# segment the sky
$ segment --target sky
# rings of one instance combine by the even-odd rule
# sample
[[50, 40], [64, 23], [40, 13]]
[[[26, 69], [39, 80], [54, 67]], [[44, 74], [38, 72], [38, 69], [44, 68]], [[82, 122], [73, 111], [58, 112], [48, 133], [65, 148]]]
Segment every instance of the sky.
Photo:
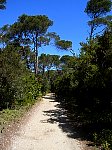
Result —
[[[17, 21], [17, 18], [23, 14], [32, 15], [47, 15], [49, 19], [53, 21], [53, 26], [49, 28], [49, 30], [47, 31], [55, 32], [59, 35], [61, 39], [68, 40], [72, 41], [73, 45], [73, 48], [76, 54], [79, 54], [80, 44], [78, 43], [86, 41], [86, 39], [89, 34], [89, 28], [87, 24], [87, 23], [89, 20], [89, 19], [86, 13], [84, 13], [84, 10], [86, 6], [87, 2], [87, 0], [7, 0], [6, 9], [7, 10], [1, 10], [0, 13], [0, 27], [1, 27], [6, 24], [12, 24]], [[72, 55], [70, 54], [72, 53], [60, 50], [59, 50], [54, 47], [48, 46], [50, 47], [44, 47], [39, 49], [39, 54], [43, 53], [50, 54], [54, 54], [62, 56], [63, 55]]]

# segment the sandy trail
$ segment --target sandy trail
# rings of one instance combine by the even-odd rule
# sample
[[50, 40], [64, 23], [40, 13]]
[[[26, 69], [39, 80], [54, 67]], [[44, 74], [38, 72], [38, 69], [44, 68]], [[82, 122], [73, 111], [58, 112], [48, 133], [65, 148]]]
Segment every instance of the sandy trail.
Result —
[[[8, 150], [83, 150], [81, 142], [74, 138], [71, 138], [69, 137], [67, 132], [66, 131], [67, 128], [65, 122], [67, 119], [62, 109], [58, 107], [59, 103], [54, 101], [53, 94], [47, 94], [43, 99], [43, 100], [39, 106], [40, 107], [35, 107], [28, 120], [26, 124], [22, 125], [20, 130], [14, 135], [11, 141], [11, 144]], [[64, 130], [62, 128], [65, 124], [66, 130], [65, 128], [65, 133]]]

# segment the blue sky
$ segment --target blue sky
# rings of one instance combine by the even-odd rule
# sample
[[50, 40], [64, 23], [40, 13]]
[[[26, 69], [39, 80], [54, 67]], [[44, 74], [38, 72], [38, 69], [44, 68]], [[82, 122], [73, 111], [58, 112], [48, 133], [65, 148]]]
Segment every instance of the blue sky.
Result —
[[[76, 54], [80, 53], [79, 52], [80, 45], [79, 43], [86, 40], [86, 38], [88, 35], [89, 28], [88, 27], [87, 22], [89, 19], [84, 11], [84, 10], [86, 6], [87, 0], [7, 0], [6, 10], [2, 11], [0, 11], [0, 27], [1, 27], [6, 24], [11, 24], [15, 22], [19, 16], [25, 13], [25, 14], [30, 15], [46, 15], [54, 22], [52, 27], [48, 30], [55, 32], [60, 35], [61, 39], [70, 40], [73, 42], [73, 48]], [[45, 53], [62, 55], [71, 54], [70, 52], [66, 52], [61, 50], [58, 50], [54, 47], [44, 47], [38, 51], [40, 51], [40, 53]]]

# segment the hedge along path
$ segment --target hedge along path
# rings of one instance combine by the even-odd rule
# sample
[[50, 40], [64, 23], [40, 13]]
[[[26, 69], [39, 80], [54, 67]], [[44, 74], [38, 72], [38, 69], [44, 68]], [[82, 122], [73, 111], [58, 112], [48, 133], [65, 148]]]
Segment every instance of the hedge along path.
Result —
[[81, 141], [75, 138], [71, 138], [69, 135], [71, 134], [69, 130], [69, 128], [66, 123], [67, 122], [67, 118], [63, 109], [59, 107], [59, 103], [55, 101], [54, 94], [50, 93], [51, 94], [47, 94], [40, 103], [39, 107], [34, 107], [33, 110], [30, 115], [29, 119], [27, 120], [26, 124], [23, 124], [18, 132], [17, 131], [13, 137], [12, 137], [10, 146], [6, 149], [9, 150], [82, 150], [84, 149]]

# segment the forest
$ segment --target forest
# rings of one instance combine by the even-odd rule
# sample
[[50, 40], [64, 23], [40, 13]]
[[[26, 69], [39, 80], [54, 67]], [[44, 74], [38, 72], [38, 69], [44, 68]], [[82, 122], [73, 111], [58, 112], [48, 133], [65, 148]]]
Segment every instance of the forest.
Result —
[[[61, 104], [63, 108], [67, 110], [67, 115], [73, 122], [74, 128], [77, 128], [78, 131], [82, 133], [83, 138], [90, 140], [97, 146], [101, 146], [102, 150], [112, 150], [112, 15], [107, 14], [112, 11], [112, 4], [111, 0], [89, 0], [84, 11], [90, 19], [88, 23], [90, 31], [85, 43], [81, 42], [80, 54], [77, 56], [72, 48], [72, 41], [61, 39], [57, 32], [48, 32], [49, 27], [53, 26], [53, 21], [49, 19], [47, 15], [40, 15], [32, 16], [24, 14], [18, 17], [18, 18], [13, 24], [9, 25], [7, 24], [0, 28], [0, 128], [1, 132], [4, 124], [17, 117], [19, 113], [23, 113], [31, 107], [43, 95], [49, 92], [55, 93], [56, 98]], [[57, 55], [52, 55], [43, 53], [39, 56], [39, 48], [43, 46], [47, 46], [53, 44], [58, 49], [71, 52], [72, 56], [66, 55], [61, 56]], [[0, 0], [0, 9], [1, 11], [6, 8], [6, 0]], [[10, 119], [5, 120], [9, 115]]]

